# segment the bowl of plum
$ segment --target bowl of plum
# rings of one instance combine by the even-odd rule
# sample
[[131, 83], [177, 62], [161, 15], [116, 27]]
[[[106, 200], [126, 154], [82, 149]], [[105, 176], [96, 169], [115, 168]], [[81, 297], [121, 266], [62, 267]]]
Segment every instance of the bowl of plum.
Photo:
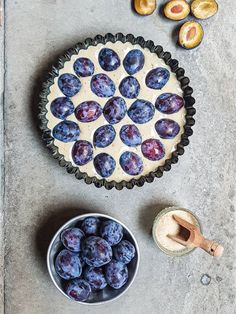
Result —
[[116, 299], [126, 292], [133, 282], [136, 276], [139, 265], [139, 250], [137, 242], [133, 234], [123, 223], [116, 219], [107, 215], [102, 214], [92, 213], [77, 216], [65, 223], [56, 233], [50, 243], [47, 254], [47, 265], [50, 276], [54, 284], [64, 296], [78, 303], [91, 305], [94, 304], [102, 304]]

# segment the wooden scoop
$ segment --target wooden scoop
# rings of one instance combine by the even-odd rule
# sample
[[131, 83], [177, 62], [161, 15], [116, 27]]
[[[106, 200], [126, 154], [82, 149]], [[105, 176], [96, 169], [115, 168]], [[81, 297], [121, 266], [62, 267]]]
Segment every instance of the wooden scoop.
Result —
[[188, 230], [190, 235], [189, 235], [188, 239], [186, 239], [180, 235], [172, 236], [174, 235], [167, 235], [169, 238], [185, 246], [190, 247], [199, 247], [203, 249], [208, 253], [213, 256], [219, 257], [222, 256], [224, 249], [221, 245], [213, 241], [205, 239], [203, 235], [201, 233], [199, 229], [199, 228], [183, 219], [173, 214], [173, 219], [183, 228]]

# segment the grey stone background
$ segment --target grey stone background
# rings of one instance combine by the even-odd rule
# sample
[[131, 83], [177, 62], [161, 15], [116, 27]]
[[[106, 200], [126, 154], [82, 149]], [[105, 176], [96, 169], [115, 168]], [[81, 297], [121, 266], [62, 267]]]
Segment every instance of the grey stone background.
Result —
[[[6, 0], [5, 5], [5, 24], [0, 29], [1, 102], [0, 123], [2, 132], [0, 139], [3, 149], [1, 149], [2, 195], [0, 223], [1, 252], [0, 256], [1, 303], [0, 312], [8, 314], [94, 313], [179, 314], [215, 313], [230, 314], [235, 313], [236, 274], [235, 269], [235, 165], [236, 109], [235, 105], [236, 41], [235, 7], [231, 0], [219, 1], [220, 10], [216, 16], [204, 22], [205, 36], [201, 46], [192, 51], [186, 51], [176, 46], [176, 27], [181, 23], [168, 21], [159, 15], [159, 10], [164, 1], [158, 1], [158, 11], [151, 16], [141, 17], [133, 13], [129, 0], [33, 0]], [[120, 191], [99, 189], [78, 181], [57, 165], [40, 140], [36, 116], [38, 95], [42, 78], [59, 55], [79, 41], [97, 34], [120, 32], [143, 36], [161, 45], [180, 61], [191, 81], [196, 100], [197, 116], [191, 143], [177, 165], [162, 178], [141, 188]], [[127, 224], [137, 237], [141, 251], [141, 264], [137, 278], [127, 294], [115, 302], [104, 306], [90, 307], [78, 305], [65, 299], [54, 287], [46, 270], [45, 255], [48, 244], [55, 230], [69, 218], [87, 211], [96, 211], [112, 215]], [[226, 248], [222, 259], [214, 259], [199, 249], [184, 258], [172, 258], [165, 256], [155, 246], [149, 234], [154, 217], [159, 210], [170, 204], [184, 206], [194, 211], [200, 219], [206, 237], [221, 241]], [[203, 273], [211, 276], [211, 283], [205, 287], [200, 280]]]

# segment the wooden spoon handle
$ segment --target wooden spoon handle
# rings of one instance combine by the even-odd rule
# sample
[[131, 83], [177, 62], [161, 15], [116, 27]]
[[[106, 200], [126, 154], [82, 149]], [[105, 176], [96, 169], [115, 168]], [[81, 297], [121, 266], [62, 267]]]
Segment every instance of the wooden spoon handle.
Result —
[[213, 256], [220, 257], [222, 256], [224, 249], [222, 245], [218, 244], [218, 243], [211, 240], [203, 239], [203, 240], [200, 245], [200, 247], [206, 251], [208, 253]]

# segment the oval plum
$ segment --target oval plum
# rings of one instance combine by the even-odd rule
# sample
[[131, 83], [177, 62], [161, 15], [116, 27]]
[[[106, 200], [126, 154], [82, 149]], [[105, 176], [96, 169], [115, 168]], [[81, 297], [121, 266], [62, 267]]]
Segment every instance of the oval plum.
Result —
[[89, 266], [91, 267], [86, 267], [86, 268], [83, 274], [84, 275], [84, 279], [88, 282], [92, 289], [93, 290], [100, 290], [104, 289], [107, 285], [107, 284], [104, 272], [102, 267], [93, 267]]
[[119, 57], [115, 51], [109, 48], [104, 48], [99, 52], [98, 61], [99, 59], [99, 63], [102, 69], [106, 71], [113, 71], [117, 69], [120, 65], [120, 61]]
[[155, 108], [152, 103], [149, 102], [149, 101], [138, 99], [131, 105], [128, 111], [128, 115], [132, 121], [139, 124], [143, 124], [148, 122], [149, 121], [153, 118], [155, 112]]
[[161, 119], [156, 122], [155, 127], [156, 131], [161, 138], [166, 139], [171, 139], [175, 137], [179, 132], [180, 131], [180, 127], [178, 123], [176, 121], [169, 119]]
[[74, 227], [73, 229], [72, 227], [64, 230], [63, 231], [61, 234], [61, 241], [65, 247], [69, 250], [73, 252], [79, 252], [81, 249], [81, 239], [85, 236], [83, 231], [81, 229], [77, 228]]
[[72, 142], [78, 140], [80, 134], [80, 130], [76, 122], [65, 120], [56, 125], [53, 129], [52, 133], [54, 138], [58, 140], [66, 143], [68, 142]]
[[96, 94], [99, 97], [109, 97], [113, 96], [116, 90], [116, 88], [114, 82], [105, 74], [97, 74], [93, 76], [90, 83], [92, 92]]
[[93, 148], [91, 143], [85, 140], [81, 140], [76, 142], [75, 143], [72, 149], [72, 158], [75, 164], [81, 166], [86, 164], [93, 159]]
[[73, 68], [74, 66], [74, 70], [77, 75], [83, 77], [87, 77], [93, 75], [94, 71], [94, 65], [92, 61], [90, 59], [86, 58], [78, 58], [75, 62]]
[[86, 301], [89, 297], [91, 293], [91, 288], [88, 282], [83, 279], [74, 279], [68, 283], [66, 289], [66, 294], [72, 299], [76, 301], [80, 301], [81, 302]]
[[190, 12], [190, 5], [184, 0], [172, 0], [168, 2], [167, 2], [164, 8], [164, 13], [166, 17], [172, 20], [181, 20], [188, 16]]
[[111, 176], [115, 169], [116, 165], [116, 163], [113, 157], [108, 154], [104, 153], [99, 153], [94, 159], [94, 166], [96, 170], [97, 173], [102, 177], [107, 177]]
[[127, 110], [126, 103], [124, 99], [120, 97], [114, 97], [110, 99], [109, 99], [105, 105], [103, 109], [103, 113], [106, 120], [111, 124], [115, 124], [120, 122], [125, 116]]
[[172, 114], [177, 112], [183, 107], [184, 103], [184, 101], [182, 97], [176, 94], [170, 93], [163, 93], [156, 99], [155, 106], [157, 110], [165, 114]]
[[130, 175], [139, 175], [143, 170], [143, 163], [141, 158], [135, 153], [126, 151], [120, 157], [120, 164], [122, 168], [124, 171], [125, 172]]
[[140, 145], [142, 141], [142, 137], [140, 132], [136, 126], [134, 125], [123, 125], [120, 131], [120, 137], [123, 143], [127, 145], [127, 146], [134, 147]]
[[74, 112], [74, 106], [71, 100], [67, 97], [58, 97], [52, 101], [50, 108], [53, 115], [57, 118], [63, 120], [67, 118], [69, 116]]
[[105, 270], [106, 278], [107, 282], [111, 287], [115, 289], [119, 289], [123, 286], [124, 286], [128, 279], [128, 270], [127, 266], [123, 263], [115, 260], [112, 260], [107, 266], [106, 264]]
[[140, 85], [138, 81], [135, 77], [131, 76], [127, 76], [129, 77], [125, 77], [121, 82], [119, 86], [119, 90], [122, 96], [130, 99], [137, 98], [139, 94], [140, 90]]
[[91, 122], [96, 120], [101, 116], [102, 112], [102, 108], [97, 102], [93, 101], [86, 101], [77, 106], [77, 107], [75, 111], [75, 115], [77, 119], [81, 122]]
[[123, 65], [126, 71], [129, 75], [132, 75], [138, 72], [143, 68], [145, 59], [144, 55], [142, 51], [138, 49], [134, 49], [130, 51], [129, 51], [125, 58], [123, 62]]
[[198, 46], [202, 41], [204, 36], [204, 32], [203, 28], [200, 23], [199, 23], [195, 21], [188, 21], [183, 24], [180, 29], [178, 39], [179, 45], [186, 49], [192, 49]]
[[66, 249], [63, 249], [57, 256], [55, 262], [55, 269], [58, 275], [62, 278], [67, 280], [79, 277], [80, 276], [82, 272], [82, 268], [79, 256], [76, 254]]
[[58, 85], [63, 94], [68, 97], [72, 97], [76, 95], [80, 90], [82, 85], [79, 79], [79, 78], [72, 74], [66, 73], [60, 76], [58, 80]]
[[161, 89], [165, 86], [169, 79], [170, 75], [170, 72], [165, 68], [159, 67], [150, 71], [147, 75], [145, 80], [147, 87], [151, 88], [152, 89], [156, 89], [160, 90]]
[[94, 145], [97, 147], [103, 148], [108, 146], [114, 141], [116, 134], [116, 132], [113, 126], [111, 125], [105, 125], [100, 127], [95, 131], [93, 139]]
[[148, 139], [144, 141], [141, 146], [141, 150], [145, 158], [146, 158], [152, 161], [156, 161], [161, 159], [164, 157], [165, 153], [164, 145], [158, 140], [156, 139]]

